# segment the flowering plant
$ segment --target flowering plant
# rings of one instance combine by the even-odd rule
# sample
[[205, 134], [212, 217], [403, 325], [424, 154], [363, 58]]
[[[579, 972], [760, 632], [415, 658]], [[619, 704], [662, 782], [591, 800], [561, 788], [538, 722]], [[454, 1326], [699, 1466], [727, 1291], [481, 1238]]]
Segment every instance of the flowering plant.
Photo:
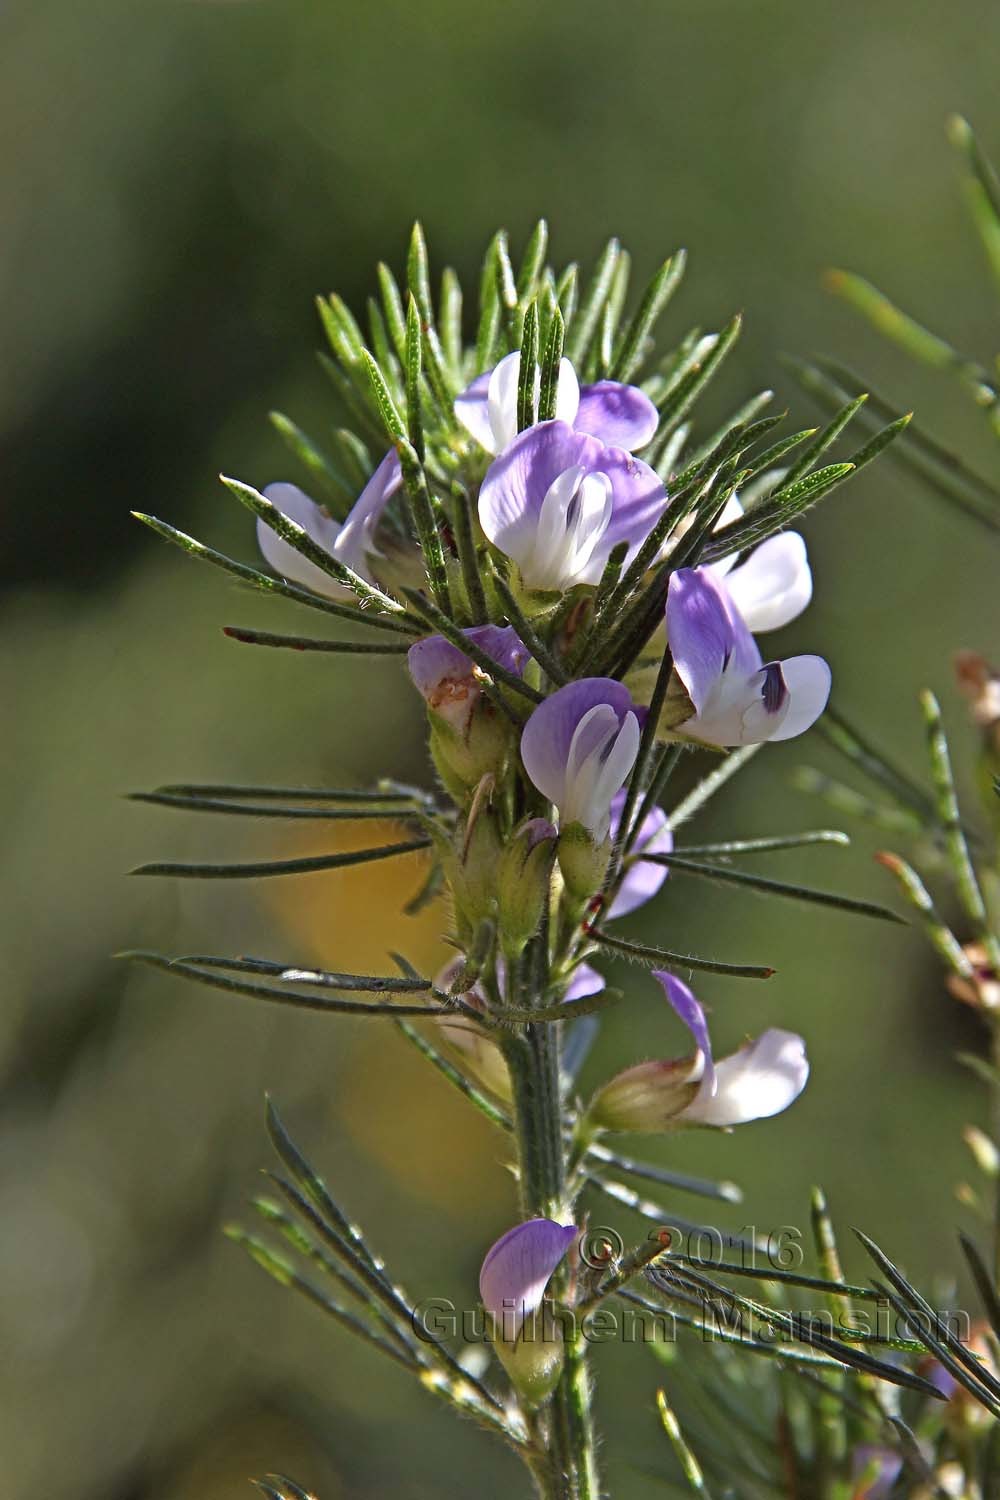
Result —
[[[506, 1378], [420, 1324], [417, 1308], [306, 1160], [271, 1106], [268, 1125], [286, 1173], [260, 1211], [328, 1286], [243, 1229], [232, 1232], [277, 1280], [300, 1290], [437, 1395], [505, 1439], [525, 1462], [541, 1495], [593, 1500], [600, 1493], [587, 1323], [639, 1278], [682, 1317], [713, 1283], [676, 1241], [687, 1223], [637, 1194], [622, 1177], [725, 1198], [736, 1190], [643, 1164], [607, 1144], [616, 1133], [732, 1128], [790, 1108], [809, 1077], [804, 1038], [776, 1027], [716, 1061], [703, 1004], [680, 974], [766, 980], [772, 968], [635, 942], [613, 930], [615, 922], [662, 892], [669, 876], [690, 876], [887, 920], [895, 914], [869, 902], [776, 880], [733, 865], [741, 856], [847, 840], [834, 830], [680, 846], [676, 833], [764, 744], [802, 734], [824, 714], [832, 676], [820, 655], [767, 660], [755, 637], [800, 615], [813, 591], [804, 539], [789, 526], [878, 455], [907, 425], [891, 420], [846, 461], [823, 462], [861, 405], [847, 400], [826, 425], [779, 437], [763, 391], [706, 436], [694, 435], [693, 406], [737, 342], [739, 318], [715, 334], [690, 333], [665, 355], [653, 354], [653, 328], [682, 276], [683, 252], [666, 260], [626, 319], [629, 258], [612, 240], [582, 291], [577, 267], [551, 269], [541, 223], [516, 270], [502, 233], [486, 253], [474, 344], [464, 343], [461, 286], [448, 269], [435, 299], [420, 227], [411, 239], [405, 295], [384, 265], [366, 334], [336, 295], [318, 304], [332, 353], [322, 361], [354, 425], [328, 454], [284, 417], [277, 423], [310, 486], [223, 482], [255, 519], [265, 569], [229, 558], [148, 515], [140, 518], [166, 539], [248, 584], [356, 628], [335, 640], [230, 628], [235, 639], [276, 649], [398, 656], [424, 705], [437, 786], [427, 791], [384, 780], [352, 790], [182, 785], [143, 794], [158, 804], [227, 814], [396, 820], [399, 840], [359, 851], [246, 864], [149, 864], [142, 873], [206, 879], [288, 875], [427, 851], [431, 868], [421, 900], [445, 892], [453, 960], [434, 978], [397, 959], [397, 973], [354, 975], [255, 958], [134, 956], [227, 992], [392, 1023], [508, 1140], [518, 1188], [518, 1220], [484, 1256], [479, 1288], [490, 1342]], [[621, 998], [594, 964], [623, 958], [645, 965], [694, 1045], [685, 1057], [636, 1062], [583, 1098], [577, 1081], [604, 1009]], [[840, 1338], [755, 1301], [827, 1376], [847, 1370], [934, 1395], [927, 1381], [854, 1334]], [[635, 1248], [591, 1243], [583, 1195], [593, 1192], [634, 1209], [659, 1226]], [[829, 1255], [821, 1278], [785, 1278], [841, 1298], [850, 1291]], [[696, 1468], [664, 1395], [660, 1413], [690, 1480]], [[686, 796], [672, 795], [681, 760], [696, 772]], [[839, 1457], [843, 1475], [866, 1470], [861, 1448]], [[923, 1346], [873, 1335], [867, 1342], [903, 1351]], [[754, 1334], [738, 1341], [757, 1354], [768, 1346]]]

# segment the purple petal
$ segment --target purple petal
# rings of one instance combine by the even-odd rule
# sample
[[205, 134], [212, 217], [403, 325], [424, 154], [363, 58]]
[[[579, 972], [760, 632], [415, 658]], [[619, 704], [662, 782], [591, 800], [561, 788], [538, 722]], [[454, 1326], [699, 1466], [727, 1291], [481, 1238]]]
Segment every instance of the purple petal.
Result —
[[727, 666], [749, 676], [761, 668], [761, 656], [756, 644], [726, 593], [724, 583], [703, 569], [680, 569], [672, 574], [669, 585], [666, 613], [668, 639], [676, 670], [697, 712], [702, 712]]
[[637, 387], [608, 380], [581, 387], [579, 407], [574, 424], [577, 430], [596, 437], [606, 444], [633, 452], [651, 441], [658, 426], [658, 413], [652, 401]]
[[536, 708], [525, 725], [521, 741], [521, 756], [528, 775], [535, 787], [551, 802], [560, 805], [566, 788], [567, 765], [574, 736], [581, 720], [598, 705], [610, 705], [621, 725], [633, 707], [628, 689], [621, 683], [609, 678], [587, 678], [570, 683], [559, 689]]
[[[464, 729], [480, 691], [474, 676], [472, 659], [442, 636], [433, 635], [416, 642], [407, 653], [407, 665], [413, 682], [431, 709], [441, 714], [458, 729]], [[500, 665], [521, 676], [530, 654], [512, 627], [486, 625], [468, 629], [462, 633]]]
[[565, 422], [553, 421], [540, 424], [521, 433], [490, 467], [481, 486], [479, 501], [479, 518], [486, 536], [503, 552], [515, 558], [529, 551], [534, 539], [539, 512], [549, 488], [562, 473], [577, 466], [587, 471], [598, 470], [602, 447], [596, 440], [576, 432]]
[[704, 1010], [689, 987], [669, 972], [653, 970], [651, 975], [661, 983], [667, 999], [678, 1016], [687, 1027], [704, 1059], [701, 1093], [712, 1095], [715, 1090], [715, 1070], [710, 1039]]
[[349, 554], [354, 553], [361, 558], [366, 551], [374, 551], [374, 535], [387, 503], [402, 484], [402, 473], [399, 457], [394, 449], [390, 449], [379, 463], [355, 504], [344, 521], [339, 541], [344, 561], [353, 567]]
[[581, 963], [574, 970], [569, 983], [563, 996], [563, 1002], [569, 1002], [602, 992], [606, 987], [606, 981], [603, 975], [586, 963]]
[[479, 1286], [483, 1304], [501, 1326], [503, 1337], [512, 1341], [517, 1337], [524, 1319], [534, 1313], [541, 1304], [547, 1284], [579, 1232], [574, 1225], [561, 1225], [551, 1219], [537, 1218], [518, 1225], [504, 1234], [488, 1251], [481, 1268]]
[[625, 563], [629, 563], [667, 506], [667, 493], [658, 475], [648, 464], [620, 447], [603, 447], [599, 461], [593, 467], [605, 474], [611, 482], [613, 503], [610, 523], [593, 558], [592, 572], [596, 575], [587, 581], [599, 582], [601, 573], [613, 547], [624, 540], [630, 544]]
[[[669, 874], [668, 867], [659, 864], [638, 860], [629, 865], [606, 915], [607, 919], [619, 918], [638, 908], [657, 893]], [[633, 854], [649, 853], [668, 854], [673, 851], [673, 836], [666, 814], [658, 807], [654, 807], [645, 818], [633, 846]], [[617, 839], [621, 816], [626, 798], [624, 788], [612, 799], [610, 837]]]

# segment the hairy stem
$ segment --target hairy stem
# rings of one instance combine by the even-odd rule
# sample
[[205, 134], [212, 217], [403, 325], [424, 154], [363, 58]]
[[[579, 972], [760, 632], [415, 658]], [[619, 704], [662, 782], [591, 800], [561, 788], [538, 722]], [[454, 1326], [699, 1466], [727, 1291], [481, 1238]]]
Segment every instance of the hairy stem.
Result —
[[[512, 1080], [514, 1100], [514, 1131], [518, 1152], [521, 1209], [524, 1218], [547, 1217], [566, 1222], [574, 1209], [567, 1192], [566, 1158], [559, 1085], [559, 1028], [553, 1023], [529, 1023], [503, 1046]], [[541, 1500], [597, 1500], [598, 1487], [585, 1342], [578, 1329], [566, 1333], [564, 1372], [552, 1397], [535, 1415], [536, 1442], [551, 1459], [546, 1469], [533, 1469]], [[524, 964], [515, 980], [519, 1006], [535, 1003], [539, 997], [525, 993], [529, 965]]]

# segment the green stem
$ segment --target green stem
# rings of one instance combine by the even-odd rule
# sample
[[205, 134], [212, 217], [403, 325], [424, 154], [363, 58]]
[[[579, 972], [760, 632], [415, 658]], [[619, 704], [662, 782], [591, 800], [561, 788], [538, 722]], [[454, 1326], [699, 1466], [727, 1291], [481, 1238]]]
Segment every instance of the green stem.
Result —
[[[517, 1141], [521, 1208], [524, 1218], [547, 1217], [566, 1222], [574, 1207], [567, 1189], [566, 1160], [559, 1083], [559, 1030], [556, 1024], [528, 1023], [504, 1042], [503, 1049], [512, 1080], [514, 1137]], [[590, 1404], [590, 1382], [586, 1364], [587, 1345], [577, 1328], [575, 1338], [567, 1331], [564, 1370], [553, 1397], [534, 1415], [536, 1446], [549, 1456], [549, 1463], [532, 1469], [541, 1500], [598, 1500], [599, 1492]], [[532, 967], [523, 962], [512, 987], [518, 1007], [538, 1003], [538, 995], [524, 994], [523, 981]]]

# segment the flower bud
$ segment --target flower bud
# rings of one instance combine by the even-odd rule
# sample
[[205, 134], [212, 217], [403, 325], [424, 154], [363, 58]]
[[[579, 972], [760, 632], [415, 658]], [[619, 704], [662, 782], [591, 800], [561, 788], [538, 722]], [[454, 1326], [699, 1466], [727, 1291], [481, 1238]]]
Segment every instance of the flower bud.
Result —
[[497, 1354], [521, 1395], [534, 1405], [547, 1397], [558, 1382], [563, 1360], [562, 1327], [543, 1304], [547, 1284], [579, 1233], [574, 1225], [562, 1225], [550, 1219], [538, 1218], [519, 1224], [502, 1236], [490, 1249], [483, 1262], [480, 1274], [480, 1292], [483, 1304], [492, 1320]]
[[479, 807], [473, 810], [469, 826], [465, 828], [460, 823], [456, 832], [452, 857], [447, 861], [446, 872], [459, 913], [474, 930], [481, 922], [494, 916], [496, 903], [496, 881], [502, 846], [495, 816], [489, 808]]
[[[425, 700], [431, 723], [431, 752], [444, 785], [459, 802], [487, 773], [502, 774], [514, 742], [513, 726], [483, 693], [481, 683], [485, 674], [455, 645], [439, 636], [431, 636], [416, 643], [408, 653], [408, 666], [412, 679]], [[513, 629], [488, 625], [465, 631], [470, 641], [508, 670], [521, 673], [529, 657]]]
[[588, 829], [581, 822], [574, 822], [562, 828], [559, 836], [557, 853], [560, 868], [570, 895], [582, 903], [599, 891], [605, 878], [613, 846], [609, 837], [598, 844]]
[[493, 1346], [511, 1381], [528, 1405], [538, 1405], [551, 1395], [558, 1384], [564, 1363], [563, 1327], [548, 1308], [544, 1306], [525, 1320], [518, 1338], [512, 1343], [505, 1342], [497, 1333]]
[[557, 831], [546, 819], [536, 818], [523, 823], [515, 832], [503, 853], [497, 873], [497, 892], [500, 940], [505, 953], [512, 958], [518, 955], [538, 929], [548, 896], [556, 847]]

